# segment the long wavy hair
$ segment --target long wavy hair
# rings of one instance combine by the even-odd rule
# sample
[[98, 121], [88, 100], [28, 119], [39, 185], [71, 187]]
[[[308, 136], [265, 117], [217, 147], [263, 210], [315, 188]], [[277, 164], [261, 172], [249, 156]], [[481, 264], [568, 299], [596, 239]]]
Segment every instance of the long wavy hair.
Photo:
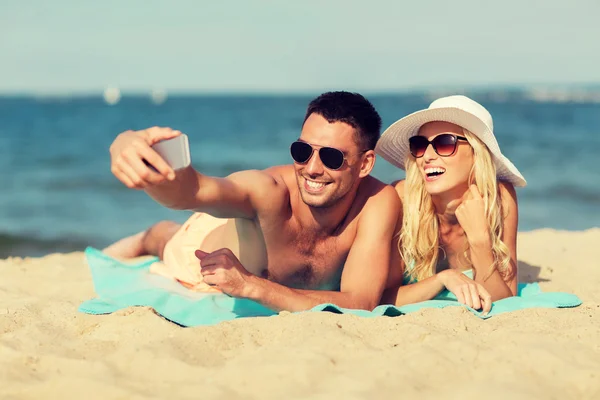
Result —
[[[425, 189], [424, 181], [421, 175], [415, 159], [409, 156], [406, 161], [406, 178], [403, 203], [404, 214], [398, 247], [405, 266], [405, 273], [413, 280], [422, 280], [435, 274], [440, 248], [439, 220], [436, 214], [431, 196]], [[508, 247], [501, 240], [503, 232], [503, 211], [496, 174], [496, 169], [490, 153], [486, 145], [478, 138], [467, 130], [463, 129], [464, 134], [472, 148], [474, 156], [474, 163], [469, 175], [469, 183], [475, 183], [482, 196], [485, 207], [485, 216], [487, 220], [492, 244], [492, 250], [495, 261], [483, 279], [487, 279], [496, 268], [505, 280], [509, 280], [510, 268], [510, 253]], [[469, 254], [468, 246], [463, 253], [458, 256], [463, 267], [473, 266]]]

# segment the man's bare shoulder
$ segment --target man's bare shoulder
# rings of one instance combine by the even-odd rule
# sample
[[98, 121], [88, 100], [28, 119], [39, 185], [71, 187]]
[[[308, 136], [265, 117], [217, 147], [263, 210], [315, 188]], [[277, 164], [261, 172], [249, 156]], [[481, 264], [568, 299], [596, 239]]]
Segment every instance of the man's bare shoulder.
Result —
[[276, 166], [270, 167], [262, 171], [265, 173], [273, 177], [277, 182], [283, 183], [291, 177], [295, 177], [294, 169], [293, 165], [280, 165]]
[[364, 190], [365, 194], [366, 194], [374, 198], [382, 198], [391, 197], [392, 194], [398, 195], [395, 190], [395, 182], [391, 184], [387, 184], [372, 176], [367, 176], [364, 180], [359, 189], [360, 190]]
[[285, 176], [288, 172], [290, 166], [276, 166], [261, 170], [256, 169], [252, 170], [246, 170], [233, 173], [228, 176], [228, 178], [237, 181], [242, 182], [242, 181], [256, 185], [259, 189], [264, 187], [268, 189], [272, 189], [283, 184]]
[[400, 198], [402, 200], [404, 192], [405, 180], [399, 180], [392, 182], [391, 185], [395, 190]]
[[276, 166], [261, 170], [247, 170], [234, 173], [228, 176], [228, 178], [247, 188], [258, 208], [262, 205], [271, 207], [279, 205], [277, 200], [286, 201], [289, 199], [289, 192], [288, 185], [290, 168], [293, 174], [293, 166]]
[[242, 171], [235, 172], [227, 176], [226, 178], [239, 184], [243, 186], [251, 188], [255, 188], [270, 187], [276, 183], [270, 175], [261, 170], [246, 170]]
[[361, 186], [367, 199], [364, 206], [363, 213], [364, 214], [388, 215], [395, 216], [401, 204], [399, 196], [394, 187], [394, 186], [384, 183], [373, 177], [367, 177]]

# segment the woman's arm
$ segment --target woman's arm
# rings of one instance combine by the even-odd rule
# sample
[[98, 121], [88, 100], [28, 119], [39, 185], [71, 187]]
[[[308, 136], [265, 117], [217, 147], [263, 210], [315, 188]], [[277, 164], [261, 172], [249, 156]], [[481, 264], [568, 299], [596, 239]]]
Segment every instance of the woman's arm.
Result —
[[[403, 285], [404, 274], [406, 266], [400, 254], [400, 250], [401, 246], [400, 237], [403, 219], [403, 212], [400, 212], [395, 229], [396, 234], [392, 241], [392, 245], [390, 261], [390, 265], [386, 287], [382, 297], [381, 304], [392, 304], [399, 306], [432, 299], [445, 288], [440, 279], [435, 276], [429, 278], [415, 284], [407, 285]], [[392, 183], [403, 205], [404, 180], [400, 180]]]
[[398, 306], [415, 303], [432, 299], [440, 293], [445, 287], [436, 274], [435, 275], [424, 280], [416, 283], [404, 285], [402, 281], [396, 282], [385, 290], [381, 302], [383, 304], [392, 304]]
[[[400, 253], [399, 233], [402, 227], [403, 213], [400, 213], [396, 226], [397, 235], [392, 242], [392, 255], [390, 259], [390, 267], [387, 284], [381, 300], [381, 304], [392, 304], [399, 306], [415, 303], [432, 299], [445, 289], [449, 290], [457, 297], [458, 301], [476, 309], [482, 308], [485, 313], [491, 309], [491, 296], [483, 286], [455, 270], [448, 270], [438, 273], [433, 276], [413, 284], [403, 285], [403, 280], [405, 265]], [[403, 199], [404, 181], [398, 181], [393, 184], [401, 200]]]
[[506, 279], [506, 283], [510, 289], [513, 296], [517, 294], [518, 277], [517, 246], [518, 218], [518, 208], [517, 195], [514, 186], [508, 183], [500, 183], [500, 190], [503, 212], [503, 218], [504, 228], [501, 240], [508, 247], [510, 256], [510, 261], [508, 273]]
[[[500, 193], [502, 205], [503, 217], [503, 234], [500, 240], [508, 247], [511, 260], [507, 276], [503, 277], [495, 267], [490, 274], [490, 271], [496, 262], [492, 249], [492, 244], [488, 229], [485, 234], [477, 235], [467, 235], [470, 248], [470, 254], [475, 276], [475, 281], [484, 286], [491, 295], [494, 301], [504, 298], [516, 295], [517, 285], [517, 276], [516, 245], [518, 218], [518, 213], [516, 197], [516, 193], [512, 185], [505, 183], [500, 183]], [[464, 203], [477, 202], [476, 193], [474, 197], [463, 202]], [[457, 210], [457, 218], [461, 210], [460, 206]], [[461, 218], [466, 222], [467, 218]], [[472, 206], [469, 203], [467, 207]], [[472, 218], [469, 222], [473, 222]]]
[[437, 296], [442, 290], [446, 289], [452, 293], [457, 297], [458, 302], [466, 305], [474, 309], [481, 309], [485, 313], [490, 311], [492, 303], [492, 298], [488, 291], [480, 284], [471, 279], [458, 270], [449, 269], [440, 272], [428, 278], [418, 282], [387, 289], [384, 293], [382, 304], [392, 304], [399, 306], [430, 300]]

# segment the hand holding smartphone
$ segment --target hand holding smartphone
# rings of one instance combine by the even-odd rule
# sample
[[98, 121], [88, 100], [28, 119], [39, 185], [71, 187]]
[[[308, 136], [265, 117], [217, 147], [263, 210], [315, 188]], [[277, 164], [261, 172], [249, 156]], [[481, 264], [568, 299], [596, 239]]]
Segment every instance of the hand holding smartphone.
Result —
[[191, 157], [189, 147], [188, 136], [183, 133], [171, 139], [161, 141], [151, 146], [153, 150], [157, 152], [174, 171], [188, 167], [191, 163]]

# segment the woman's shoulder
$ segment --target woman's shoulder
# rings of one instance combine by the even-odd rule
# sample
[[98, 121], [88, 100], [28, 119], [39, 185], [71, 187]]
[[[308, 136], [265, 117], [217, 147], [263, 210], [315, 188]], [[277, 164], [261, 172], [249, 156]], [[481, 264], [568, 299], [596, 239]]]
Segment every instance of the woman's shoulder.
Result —
[[515, 187], [511, 183], [503, 181], [499, 181], [498, 184], [499, 194], [501, 199], [503, 203], [509, 202], [516, 203], [517, 199]]
[[517, 219], [518, 211], [518, 207], [517, 196], [515, 188], [511, 183], [505, 182], [498, 182], [498, 188], [501, 205], [503, 212], [505, 221], [506, 223], [506, 218], [511, 217], [515, 222]]

